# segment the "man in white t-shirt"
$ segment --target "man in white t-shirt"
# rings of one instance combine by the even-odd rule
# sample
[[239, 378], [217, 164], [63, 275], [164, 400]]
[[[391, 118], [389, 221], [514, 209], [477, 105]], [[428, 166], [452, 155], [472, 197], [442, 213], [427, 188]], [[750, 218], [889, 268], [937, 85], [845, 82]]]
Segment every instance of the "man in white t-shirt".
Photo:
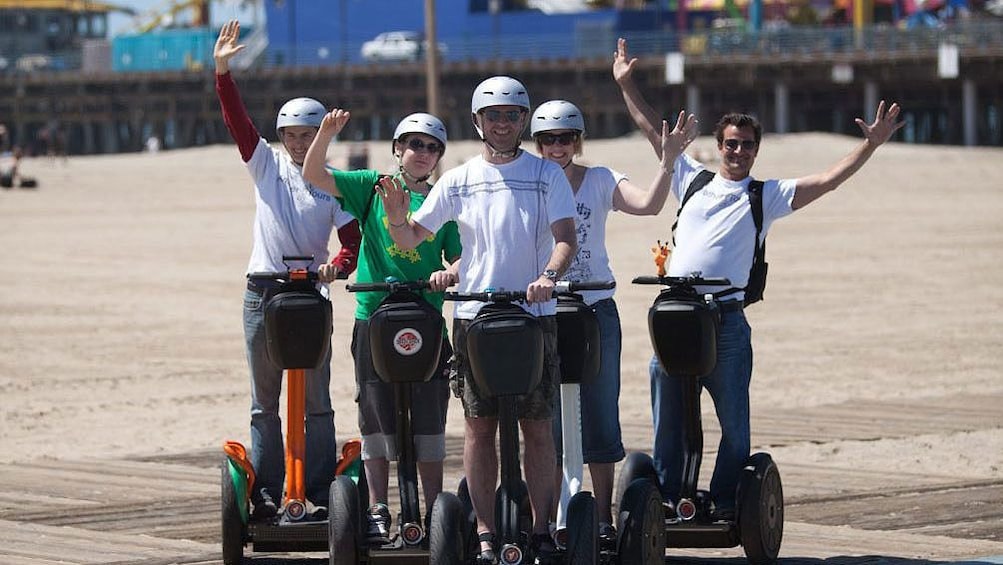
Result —
[[[513, 290], [526, 289], [528, 303], [523, 307], [542, 321], [545, 335], [544, 374], [538, 387], [520, 399], [518, 411], [525, 447], [524, 469], [534, 520], [531, 549], [538, 563], [548, 563], [556, 554], [548, 530], [548, 515], [554, 492], [553, 476], [556, 463], [551, 424], [555, 390], [560, 378], [556, 347], [556, 301], [552, 295], [555, 284], [576, 253], [574, 193], [560, 167], [520, 149], [520, 138], [529, 119], [529, 98], [523, 85], [512, 77], [498, 76], [485, 80], [474, 90], [471, 109], [473, 122], [484, 143], [481, 155], [445, 173], [432, 189], [421, 208], [407, 219], [407, 195], [390, 179], [383, 181], [381, 197], [387, 210], [391, 236], [402, 247], [412, 248], [449, 220], [457, 221], [464, 250], [459, 269], [459, 292], [479, 292], [488, 288]], [[462, 379], [465, 420], [464, 470], [478, 524], [481, 551], [475, 562], [479, 564], [496, 563], [494, 495], [499, 467], [494, 442], [498, 426], [497, 400], [483, 396], [470, 376], [465, 336], [467, 327], [484, 303], [469, 300], [456, 304], [453, 336], [458, 378]]]
[[[714, 129], [721, 166], [711, 181], [686, 202], [679, 214], [674, 248], [668, 270], [668, 276], [686, 276], [698, 271], [704, 277], [728, 277], [734, 290], [720, 296], [721, 319], [716, 368], [700, 382], [713, 399], [722, 434], [710, 487], [712, 518], [735, 519], [736, 487], [750, 451], [749, 388], [752, 372], [751, 330], [744, 315], [743, 304], [755, 250], [755, 227], [748, 192], [752, 168], [760, 147], [762, 128], [757, 119], [748, 114], [730, 113], [721, 118]], [[763, 241], [773, 221], [803, 207], [836, 188], [862, 167], [875, 151], [905, 124], [897, 120], [901, 109], [896, 103], [887, 108], [882, 100], [872, 123], [856, 119], [866, 139], [827, 171], [794, 179], [765, 180], [762, 190], [762, 228], [759, 241]], [[652, 359], [650, 369], [655, 437], [653, 457], [667, 511], [672, 511], [679, 495], [683, 471], [682, 395], [684, 379], [669, 377], [656, 358]], [[661, 156], [660, 119], [639, 93], [630, 75], [638, 61], [628, 58], [625, 40], [619, 39], [613, 73], [632, 117]], [[684, 154], [676, 160], [671, 192], [680, 203], [688, 188], [705, 166]], [[725, 288], [707, 287], [704, 292], [729, 291]]]

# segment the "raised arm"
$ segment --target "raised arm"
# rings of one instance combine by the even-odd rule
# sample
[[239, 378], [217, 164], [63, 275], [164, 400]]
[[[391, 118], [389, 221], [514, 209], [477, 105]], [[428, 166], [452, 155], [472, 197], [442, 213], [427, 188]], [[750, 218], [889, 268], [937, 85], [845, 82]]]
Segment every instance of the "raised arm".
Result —
[[390, 176], [380, 178], [378, 192], [384, 207], [387, 217], [389, 234], [396, 244], [403, 249], [413, 249], [433, 233], [429, 230], [411, 220], [408, 214], [410, 202], [410, 196], [398, 179]]
[[334, 178], [325, 168], [327, 149], [333, 137], [341, 131], [350, 119], [350, 112], [340, 109], [334, 109], [323, 117], [320, 127], [309, 147], [303, 165], [303, 175], [306, 180], [318, 188], [337, 196], [341, 196]]
[[816, 200], [824, 194], [835, 189], [860, 169], [874, 153], [878, 147], [887, 141], [898, 130], [905, 125], [905, 121], [897, 121], [900, 111], [899, 105], [895, 102], [885, 112], [885, 100], [879, 103], [874, 122], [868, 124], [861, 118], [854, 119], [864, 134], [864, 141], [850, 153], [825, 172], [810, 175], [796, 179], [796, 190], [791, 207], [797, 210]]
[[698, 130], [698, 122], [692, 114], [686, 115], [684, 111], [680, 111], [674, 128], [669, 132], [668, 121], [663, 121], [661, 133], [658, 137], [660, 144], [660, 162], [658, 171], [649, 189], [645, 190], [624, 179], [617, 186], [613, 194], [614, 207], [631, 215], [657, 215], [663, 207], [669, 192], [675, 161], [696, 137]]
[[639, 129], [643, 132], [659, 158], [662, 158], [661, 149], [660, 130], [658, 124], [662, 121], [657, 113], [644, 99], [638, 90], [632, 76], [638, 61], [636, 58], [629, 58], [627, 47], [627, 41], [623, 38], [618, 38], [617, 49], [614, 55], [613, 70], [613, 76], [620, 89], [625, 102], [632, 119]]
[[248, 163], [260, 139], [260, 135], [248, 115], [235, 83], [229, 70], [229, 60], [246, 47], [237, 43], [240, 31], [238, 20], [231, 20], [224, 24], [220, 31], [213, 53], [215, 64], [215, 85], [225, 124], [231, 136], [237, 144], [243, 161]]

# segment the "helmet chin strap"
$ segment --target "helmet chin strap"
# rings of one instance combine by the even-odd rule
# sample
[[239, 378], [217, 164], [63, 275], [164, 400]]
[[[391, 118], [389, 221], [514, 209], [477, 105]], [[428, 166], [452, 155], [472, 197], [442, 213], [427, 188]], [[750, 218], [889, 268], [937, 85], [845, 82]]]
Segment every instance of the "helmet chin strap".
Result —
[[403, 164], [401, 156], [397, 154], [398, 167], [400, 173], [409, 184], [413, 182], [417, 184], [426, 182], [431, 176], [431, 171], [426, 175], [422, 177], [417, 177], [410, 174], [405, 168]]
[[512, 158], [518, 155], [520, 151], [521, 139], [517, 139], [515, 147], [507, 151], [503, 151], [498, 149], [486, 140], [482, 129], [478, 123], [474, 119], [474, 127], [482, 141], [489, 149], [493, 158]]

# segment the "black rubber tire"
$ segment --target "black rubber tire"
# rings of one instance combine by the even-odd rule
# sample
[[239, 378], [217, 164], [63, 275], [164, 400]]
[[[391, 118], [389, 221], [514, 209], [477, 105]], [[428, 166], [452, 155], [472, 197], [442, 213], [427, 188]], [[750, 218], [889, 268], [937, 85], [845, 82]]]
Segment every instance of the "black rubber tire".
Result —
[[479, 543], [477, 537], [477, 528], [476, 515], [474, 512], [466, 479], [466, 477], [462, 477], [457, 489], [457, 496], [463, 508], [465, 518], [464, 533], [467, 546], [468, 555], [473, 555], [479, 551]]
[[642, 478], [647, 478], [657, 485], [658, 482], [654, 467], [652, 458], [647, 454], [643, 452], [632, 452], [626, 458], [621, 468], [620, 473], [612, 499], [619, 509], [624, 495], [627, 489], [635, 479]]
[[241, 565], [243, 558], [243, 552], [246, 526], [242, 519], [239, 505], [244, 502], [237, 499], [237, 492], [232, 480], [229, 468], [230, 464], [228, 458], [224, 458], [221, 467], [221, 524], [222, 528], [221, 535], [222, 557], [224, 565]]
[[740, 538], [743, 548], [749, 562], [754, 565], [771, 564], [777, 561], [782, 542], [784, 515], [783, 493], [779, 471], [768, 453], [756, 453], [751, 456], [742, 472], [737, 494], [738, 504], [737, 515]]
[[663, 565], [665, 556], [666, 540], [664, 521], [664, 514], [661, 493], [650, 479], [638, 478], [626, 490], [622, 499], [622, 505], [618, 513], [618, 552], [619, 563], [623, 565]]
[[447, 565], [463, 565], [471, 555], [469, 551], [468, 535], [465, 531], [467, 527], [467, 519], [462, 502], [457, 496], [447, 492], [440, 492], [433, 504], [430, 516], [429, 547], [429, 563]]
[[358, 491], [355, 483], [349, 476], [337, 476], [330, 486], [329, 494], [328, 519], [328, 539], [329, 565], [356, 565], [359, 560], [359, 548], [361, 523], [360, 518], [361, 514]]
[[567, 530], [569, 535], [566, 548], [564, 563], [568, 565], [594, 565], [598, 562], [599, 554], [598, 521], [595, 500], [590, 492], [582, 491], [575, 494], [571, 499], [568, 506], [568, 515]]

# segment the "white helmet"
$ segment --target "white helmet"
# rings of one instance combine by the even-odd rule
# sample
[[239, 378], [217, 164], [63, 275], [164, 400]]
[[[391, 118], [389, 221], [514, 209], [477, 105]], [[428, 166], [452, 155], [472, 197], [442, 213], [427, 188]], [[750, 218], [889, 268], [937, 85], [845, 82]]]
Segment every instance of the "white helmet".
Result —
[[428, 135], [436, 139], [445, 146], [447, 142], [447, 131], [442, 121], [434, 115], [419, 112], [411, 114], [400, 121], [395, 130], [393, 137], [393, 141], [397, 141], [403, 136], [410, 133], [420, 133]]
[[531, 121], [531, 135], [535, 136], [539, 133], [556, 130], [574, 130], [583, 135], [585, 131], [584, 118], [579, 108], [572, 103], [564, 100], [551, 100], [539, 106], [533, 114]]
[[324, 116], [327, 112], [324, 106], [318, 101], [311, 98], [302, 97], [292, 99], [286, 102], [279, 110], [276, 122], [276, 131], [281, 137], [281, 128], [289, 126], [301, 126], [320, 127], [322, 121]]
[[530, 107], [530, 100], [525, 87], [519, 80], [506, 76], [494, 76], [483, 81], [476, 87], [472, 95], [471, 110], [474, 115], [484, 108], [494, 106], [512, 105], [521, 107], [529, 111]]

